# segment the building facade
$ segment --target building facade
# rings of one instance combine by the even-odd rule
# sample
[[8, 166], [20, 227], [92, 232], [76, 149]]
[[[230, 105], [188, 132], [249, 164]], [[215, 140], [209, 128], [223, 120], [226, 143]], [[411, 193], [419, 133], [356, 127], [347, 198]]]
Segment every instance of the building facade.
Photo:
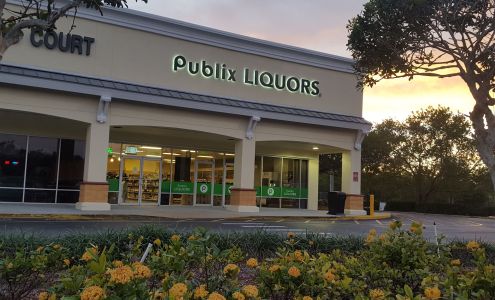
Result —
[[223, 206], [235, 211], [256, 211], [265, 206], [318, 209], [318, 158], [320, 154], [342, 153], [342, 190], [349, 194], [346, 204], [347, 213], [361, 213], [360, 178], [361, 141], [372, 125], [362, 118], [362, 93], [356, 89], [356, 80], [350, 59], [246, 37], [130, 10], [105, 8], [102, 16], [96, 11], [80, 9], [75, 20], [76, 27], [71, 30], [72, 19], [62, 19], [54, 32], [27, 31], [24, 40], [8, 50], [0, 66], [0, 202], [53, 203], [75, 203], [79, 209], [96, 210], [110, 209], [111, 205], [204, 205]]

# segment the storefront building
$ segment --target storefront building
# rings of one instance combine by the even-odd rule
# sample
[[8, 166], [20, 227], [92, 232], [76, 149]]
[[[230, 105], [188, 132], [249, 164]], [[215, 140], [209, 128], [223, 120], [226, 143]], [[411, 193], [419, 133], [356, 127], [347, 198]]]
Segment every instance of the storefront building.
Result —
[[88, 210], [107, 210], [113, 205], [192, 205], [223, 206], [234, 211], [257, 211], [261, 207], [318, 209], [318, 158], [320, 154], [342, 153], [342, 190], [347, 193], [346, 212], [352, 214], [362, 213], [362, 199], [360, 195], [361, 141], [372, 125], [362, 118], [362, 93], [356, 89], [356, 79], [349, 59], [232, 34], [130, 10], [104, 9], [102, 17], [98, 12], [81, 9], [75, 21], [76, 28], [70, 31], [72, 20], [61, 20], [56, 32], [29, 32], [21, 42], [8, 50], [0, 66], [0, 202], [51, 203], [75, 203], [78, 208]]

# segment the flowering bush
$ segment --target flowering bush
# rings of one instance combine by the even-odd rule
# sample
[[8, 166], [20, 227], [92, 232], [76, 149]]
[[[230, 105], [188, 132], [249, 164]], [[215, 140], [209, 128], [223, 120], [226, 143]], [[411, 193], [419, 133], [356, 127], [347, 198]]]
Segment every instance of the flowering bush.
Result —
[[[495, 299], [495, 267], [486, 254], [486, 249], [474, 240], [462, 246], [469, 259], [453, 256], [450, 248], [444, 245], [437, 246], [427, 243], [422, 236], [422, 225], [415, 223], [405, 231], [400, 223], [394, 221], [385, 233], [380, 235], [373, 229], [364, 240], [365, 247], [352, 253], [335, 249], [324, 253], [316, 250], [318, 240], [313, 236], [305, 237], [289, 233], [274, 255], [267, 257], [248, 256], [238, 247], [219, 248], [217, 238], [203, 230], [197, 230], [190, 234], [159, 236], [149, 239], [133, 234], [126, 237], [119, 246], [102, 246], [91, 244], [75, 258], [69, 255], [66, 248], [57, 244], [51, 244], [32, 250], [19, 249], [16, 253], [3, 252], [0, 259], [1, 289], [0, 299], [31, 299], [35, 289], [37, 299], [48, 300], [157, 299], [251, 300], [258, 299], [296, 299], [300, 300], [323, 299], [421, 300], [428, 299]], [[56, 272], [45, 288], [38, 288], [50, 271]]]

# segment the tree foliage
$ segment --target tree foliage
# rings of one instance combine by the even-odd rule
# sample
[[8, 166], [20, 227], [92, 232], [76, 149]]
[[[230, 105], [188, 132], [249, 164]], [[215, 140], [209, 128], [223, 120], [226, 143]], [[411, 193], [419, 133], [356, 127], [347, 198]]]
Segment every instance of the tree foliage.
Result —
[[469, 120], [463, 114], [456, 114], [445, 107], [429, 108], [412, 113], [404, 122], [389, 119], [377, 124], [363, 142], [363, 152], [362, 157], [364, 190], [377, 193], [385, 200], [399, 200], [413, 201], [419, 204], [430, 202], [441, 201], [445, 195], [454, 196], [459, 202], [462, 193], [471, 192], [475, 190], [486, 173], [486, 169], [481, 162], [475, 148], [475, 141], [470, 130]]
[[[11, 7], [7, 5], [7, 0], [0, 0], [0, 61], [8, 48], [18, 43], [23, 37], [23, 30], [32, 28], [36, 28], [44, 30], [51, 30], [55, 29], [56, 23], [60, 18], [66, 16], [72, 11], [74, 18], [79, 7], [85, 7], [91, 9], [96, 9], [102, 12], [101, 8], [106, 5], [119, 8], [127, 7], [127, 0], [72, 0], [68, 1], [46, 0], [25, 0], [20, 2], [20, 6]], [[147, 3], [148, 0], [140, 0]]]
[[349, 22], [348, 47], [356, 61], [355, 67], [359, 78], [360, 87], [373, 86], [384, 79], [399, 78], [412, 79], [416, 76], [425, 76], [441, 78], [460, 76], [467, 85], [475, 101], [470, 117], [475, 134], [476, 146], [482, 160], [488, 168], [492, 177], [492, 182], [495, 186], [495, 117], [491, 108], [495, 105], [493, 93], [495, 89], [495, 0], [370, 0], [364, 7], [363, 12]]

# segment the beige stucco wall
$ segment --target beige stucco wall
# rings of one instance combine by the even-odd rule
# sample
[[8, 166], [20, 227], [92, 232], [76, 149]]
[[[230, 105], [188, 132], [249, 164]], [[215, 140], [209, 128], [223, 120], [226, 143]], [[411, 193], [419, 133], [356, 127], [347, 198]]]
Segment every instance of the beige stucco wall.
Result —
[[[25, 37], [19, 44], [12, 47], [7, 51], [3, 62], [39, 67], [43, 68], [131, 82], [198, 93], [273, 104], [348, 115], [362, 116], [362, 94], [355, 89], [356, 81], [355, 76], [351, 74], [314, 67], [238, 52], [141, 31], [134, 30], [85, 19], [76, 19], [76, 27], [72, 33], [95, 38], [91, 56], [63, 53], [57, 49], [49, 50], [44, 47], [34, 48], [29, 41], [30, 32], [26, 31]], [[321, 97], [311, 96], [244, 85], [241, 80], [244, 67], [320, 81]], [[203, 78], [199, 75], [192, 77], [185, 70], [177, 73], [172, 72], [172, 58], [179, 53], [191, 59], [198, 60], [205, 59], [210, 63], [219, 62], [237, 70], [237, 82], [233, 83]], [[57, 26], [57, 31], [68, 32], [72, 18], [63, 18]]]

